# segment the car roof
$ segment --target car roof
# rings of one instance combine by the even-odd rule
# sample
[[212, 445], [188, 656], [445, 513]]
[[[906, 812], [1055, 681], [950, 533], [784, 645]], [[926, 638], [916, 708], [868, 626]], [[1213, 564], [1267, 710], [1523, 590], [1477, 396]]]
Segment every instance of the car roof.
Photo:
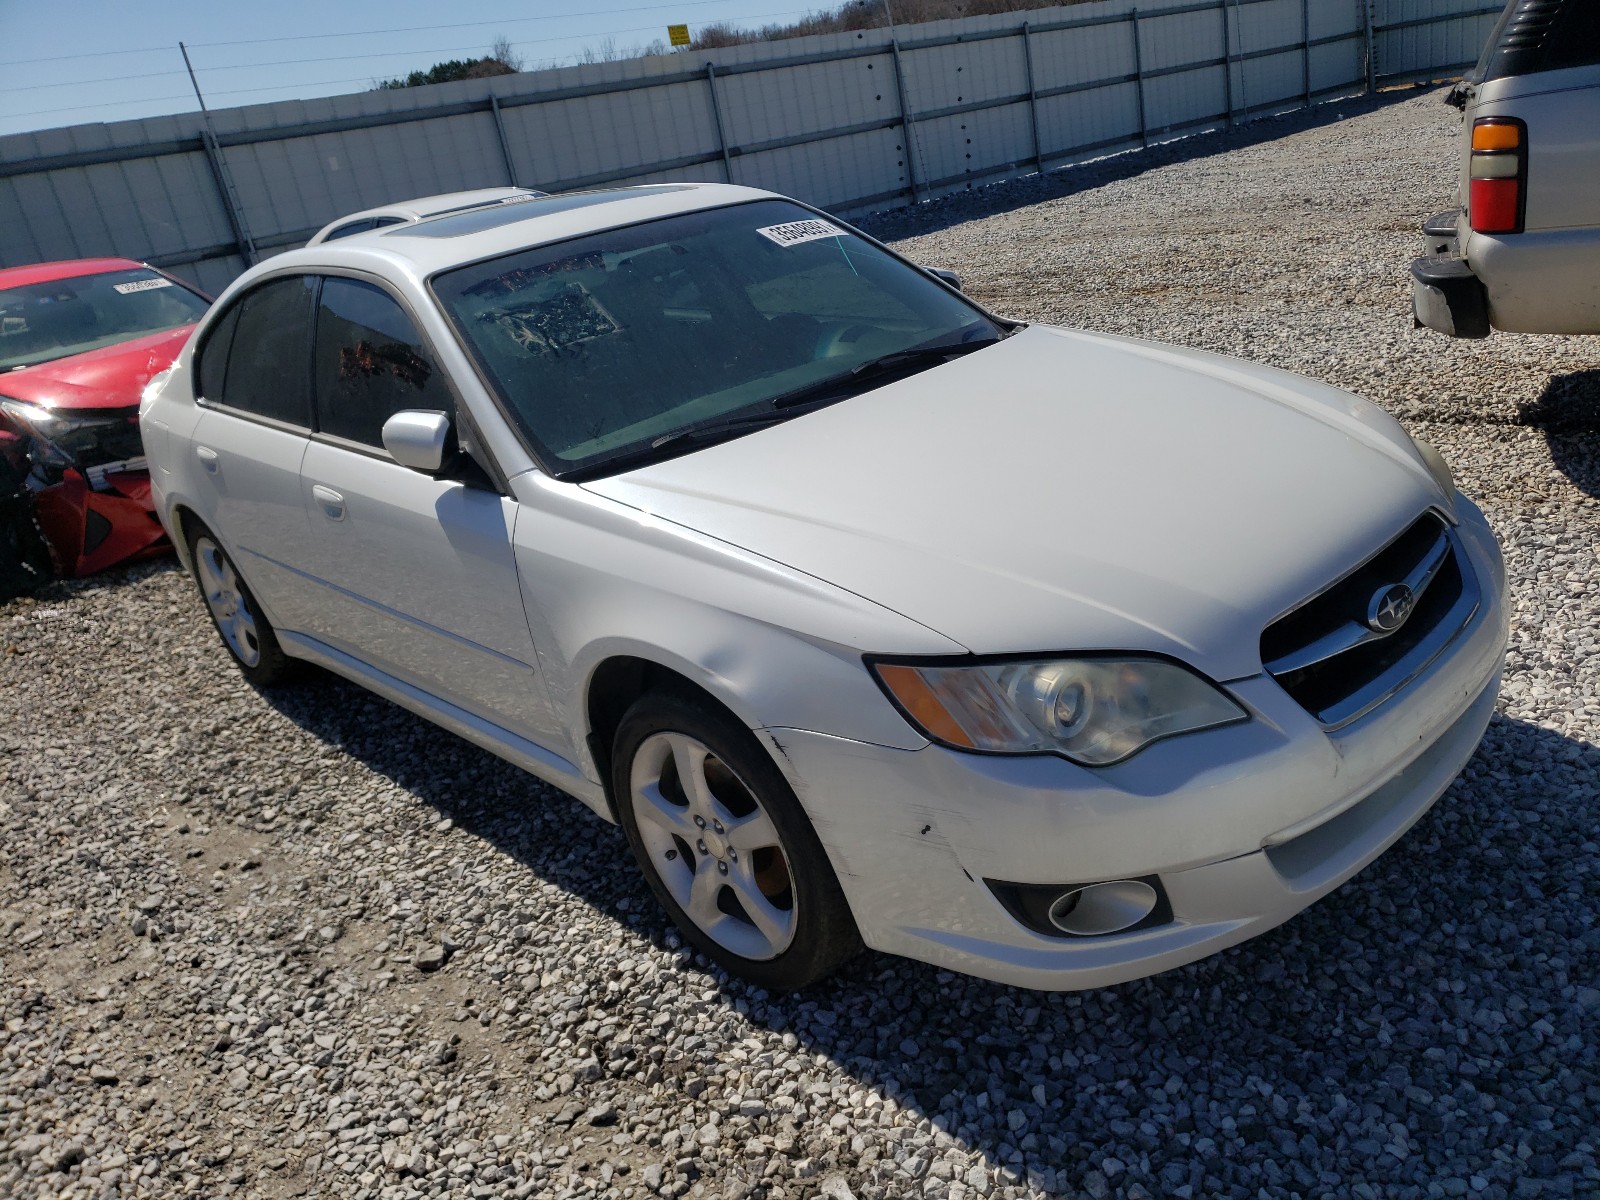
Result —
[[513, 204], [444, 215], [290, 251], [269, 260], [273, 269], [296, 268], [309, 271], [324, 266], [359, 266], [379, 258], [402, 264], [420, 276], [521, 249], [673, 215], [757, 200], [787, 199], [763, 190], [708, 182], [645, 185], [534, 197]]
[[116, 271], [142, 268], [146, 265], [126, 258], [94, 258], [48, 262], [10, 268], [0, 268], [0, 289]]
[[324, 226], [310, 241], [316, 242], [324, 237], [332, 230], [358, 220], [389, 217], [411, 222], [449, 212], [526, 196], [541, 196], [546, 194], [533, 189], [511, 186], [504, 186], [443, 193], [399, 201], [342, 215]]

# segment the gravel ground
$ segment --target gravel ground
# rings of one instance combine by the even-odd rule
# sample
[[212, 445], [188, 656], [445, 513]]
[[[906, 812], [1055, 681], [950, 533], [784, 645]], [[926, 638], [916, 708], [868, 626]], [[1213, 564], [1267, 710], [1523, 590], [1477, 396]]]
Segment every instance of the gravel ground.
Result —
[[868, 954], [811, 994], [776, 998], [719, 977], [681, 948], [630, 865], [620, 832], [515, 770], [358, 689], [332, 679], [268, 698], [247, 688], [227, 663], [186, 578], [167, 564], [124, 571], [0, 607], [0, 1024], [0, 1195], [932, 1197], [1600, 1196], [1600, 985], [1595, 833], [1599, 758], [1600, 340], [1504, 337], [1467, 345], [1411, 328], [1405, 277], [1418, 223], [1450, 194], [1454, 115], [1432, 94], [1325, 110], [951, 200], [875, 224], [920, 260], [961, 270], [975, 296], [1010, 314], [1204, 346], [1309, 373], [1371, 395], [1441, 447], [1502, 534], [1516, 597], [1506, 695], [1480, 752], [1441, 804], [1375, 867], [1282, 929], [1194, 966], [1109, 990], [1063, 995], [1032, 994]]

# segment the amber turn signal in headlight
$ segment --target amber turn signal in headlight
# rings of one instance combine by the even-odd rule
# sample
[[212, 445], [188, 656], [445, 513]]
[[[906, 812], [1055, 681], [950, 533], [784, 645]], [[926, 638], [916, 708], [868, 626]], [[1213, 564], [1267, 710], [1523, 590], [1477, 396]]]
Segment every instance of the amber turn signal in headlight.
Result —
[[1159, 658], [1084, 656], [988, 662], [870, 663], [881, 685], [911, 723], [933, 741], [958, 749], [995, 754], [1058, 754], [1084, 766], [1105, 766], [1124, 760], [1155, 740], [1247, 719], [1246, 711], [1217, 687], [1180, 664]]

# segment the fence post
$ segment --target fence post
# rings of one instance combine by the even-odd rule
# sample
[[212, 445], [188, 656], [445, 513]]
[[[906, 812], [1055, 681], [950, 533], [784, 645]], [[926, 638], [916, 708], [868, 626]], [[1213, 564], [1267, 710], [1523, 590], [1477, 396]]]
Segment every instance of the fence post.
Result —
[[1232, 48], [1231, 25], [1227, 0], [1221, 0], [1222, 29], [1224, 45], [1225, 71], [1225, 89], [1228, 123], [1230, 127], [1234, 124], [1235, 107], [1232, 69], [1233, 63]]
[[1309, 107], [1311, 102], [1310, 25], [1310, 0], [1302, 0], [1301, 9], [1302, 79], [1303, 107]]
[[1037, 94], [1030, 23], [1025, 21], [1022, 26], [1022, 33], [1024, 44], [1027, 89], [1029, 102], [1030, 124], [1036, 172], [1042, 175], [1044, 171], [1037, 104]]
[[515, 167], [498, 99], [494, 93], [490, 93], [491, 111], [504, 161], [509, 185], [513, 187], [518, 187]]
[[731, 164], [731, 156], [726, 134], [716, 79], [715, 64], [707, 61], [705, 69], [718, 139], [718, 143], [724, 166], [726, 181], [730, 184], [734, 182]]
[[1371, 0], [1362, 0], [1365, 30], [1366, 68], [1366, 86], [1367, 94], [1372, 95], [1376, 89], [1375, 39], [1372, 5]]
[[911, 201], [913, 205], [920, 201], [913, 141], [913, 119], [909, 108], [898, 40], [891, 35], [891, 51], [901, 112], [905, 159]]
[[1138, 119], [1141, 144], [1146, 149], [1149, 145], [1142, 60], [1141, 35], [1137, 7], [1129, 12], [1132, 32]]

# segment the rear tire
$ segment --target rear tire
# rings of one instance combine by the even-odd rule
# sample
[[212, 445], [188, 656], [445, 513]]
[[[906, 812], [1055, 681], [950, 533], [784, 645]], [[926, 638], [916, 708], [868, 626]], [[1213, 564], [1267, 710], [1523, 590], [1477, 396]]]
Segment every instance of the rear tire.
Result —
[[209, 530], [196, 524], [189, 532], [188, 546], [195, 579], [213, 624], [237, 667], [253, 686], [268, 688], [288, 682], [297, 674], [297, 664], [283, 652], [272, 627], [229, 556]]
[[625, 714], [617, 732], [612, 760], [612, 782], [618, 815], [633, 852], [654, 893], [690, 943], [733, 975], [774, 991], [798, 990], [828, 975], [862, 948], [856, 926], [821, 843], [783, 775], [749, 731], [714, 706], [688, 697], [654, 692], [641, 698]]

